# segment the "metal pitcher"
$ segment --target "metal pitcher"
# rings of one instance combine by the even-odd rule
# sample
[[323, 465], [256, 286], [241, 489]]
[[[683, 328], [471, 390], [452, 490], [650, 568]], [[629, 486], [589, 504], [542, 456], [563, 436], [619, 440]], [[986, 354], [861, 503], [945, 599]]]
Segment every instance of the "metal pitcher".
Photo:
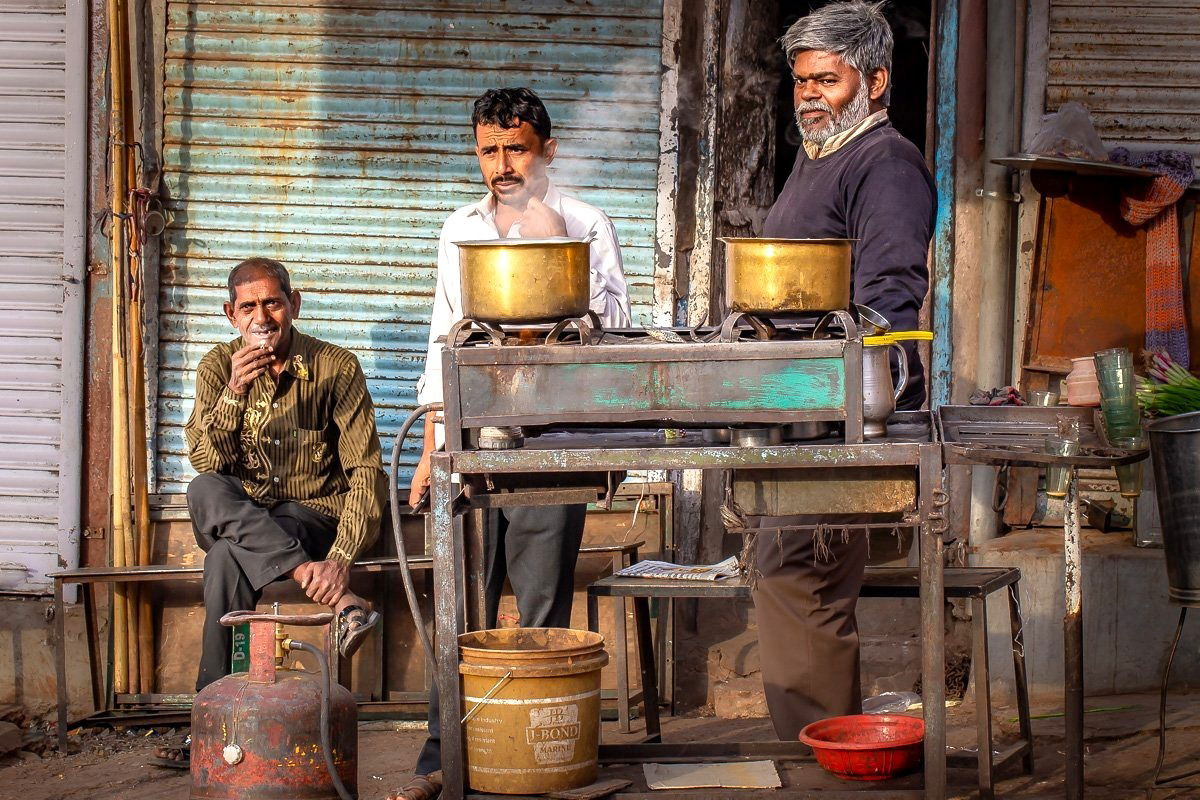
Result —
[[[896, 409], [896, 404], [908, 381], [907, 355], [897, 341], [878, 344], [863, 344], [863, 411], [864, 437], [869, 439], [885, 437], [887, 432], [886, 421]], [[893, 386], [889, 355], [894, 347], [899, 356], [899, 386]]]

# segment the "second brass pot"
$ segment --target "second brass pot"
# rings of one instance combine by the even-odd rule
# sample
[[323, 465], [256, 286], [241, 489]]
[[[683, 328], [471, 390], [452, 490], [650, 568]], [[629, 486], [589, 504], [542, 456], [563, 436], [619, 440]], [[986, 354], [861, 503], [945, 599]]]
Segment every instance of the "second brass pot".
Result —
[[590, 243], [581, 239], [552, 238], [548, 239], [505, 239], [459, 242], [462, 305], [463, 317], [491, 323], [550, 322], [584, 315], [588, 311], [590, 298]]
[[726, 300], [729, 311], [759, 314], [828, 311], [849, 308], [851, 287], [851, 260], [852, 240], [823, 239], [721, 238], [726, 245]]

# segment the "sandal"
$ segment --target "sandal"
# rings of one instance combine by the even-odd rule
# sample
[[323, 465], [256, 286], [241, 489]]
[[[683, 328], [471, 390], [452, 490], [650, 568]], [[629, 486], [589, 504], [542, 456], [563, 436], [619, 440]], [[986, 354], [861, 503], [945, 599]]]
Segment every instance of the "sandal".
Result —
[[190, 770], [190, 754], [191, 738], [189, 735], [181, 747], [164, 746], [156, 748], [154, 756], [148, 760], [151, 765], [167, 769]]
[[433, 800], [441, 794], [442, 788], [442, 774], [440, 770], [426, 775], [415, 775], [402, 789], [388, 794], [386, 800]]
[[358, 605], [351, 605], [343, 609], [338, 615], [337, 620], [339, 639], [339, 653], [344, 658], [350, 658], [361, 645], [366, 636], [379, 622], [381, 618], [380, 614], [373, 610], [368, 612]]

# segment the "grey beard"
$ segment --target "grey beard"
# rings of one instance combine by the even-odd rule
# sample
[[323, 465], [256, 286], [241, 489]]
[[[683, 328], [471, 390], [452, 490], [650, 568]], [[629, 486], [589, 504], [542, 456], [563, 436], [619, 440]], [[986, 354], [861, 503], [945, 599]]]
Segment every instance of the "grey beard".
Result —
[[[860, 123], [870, 115], [870, 94], [866, 81], [862, 81], [858, 91], [854, 97], [842, 110], [840, 114], [834, 115], [825, 103], [815, 103], [798, 107], [795, 113], [796, 122], [804, 141], [820, 147], [832, 137], [849, 129]], [[830, 121], [819, 130], [808, 130], [802, 123], [802, 112], [809, 110], [817, 110], [818, 107], [830, 114]]]

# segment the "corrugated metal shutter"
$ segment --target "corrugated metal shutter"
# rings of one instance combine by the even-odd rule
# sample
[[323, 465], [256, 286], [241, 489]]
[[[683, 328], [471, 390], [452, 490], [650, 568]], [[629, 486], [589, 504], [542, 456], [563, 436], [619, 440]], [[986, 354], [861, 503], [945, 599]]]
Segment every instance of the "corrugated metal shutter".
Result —
[[472, 100], [493, 86], [530, 86], [547, 101], [561, 146], [551, 174], [559, 185], [608, 212], [619, 231], [637, 321], [650, 321], [659, 138], [661, 2], [634, 0], [545, 0], [516, 4], [500, 0], [427, 2], [362, 0], [349, 8], [316, 0], [233, 3], [169, 1], [163, 146], [170, 217], [162, 255], [158, 451], [159, 492], [182, 492], [190, 473], [180, 429], [192, 405], [195, 366], [211, 345], [231, 335], [220, 309], [226, 271], [241, 258], [264, 254], [287, 262], [305, 296], [301, 326], [309, 333], [352, 348], [362, 358], [386, 444], [415, 402], [415, 383], [423, 364], [438, 231], [449, 212], [482, 196], [469, 121]]
[[[75, 152], [69, 160], [66, 146], [79, 119], [68, 120], [68, 15], [65, 0], [0, 0], [0, 591], [43, 592], [52, 586], [44, 574], [77, 562], [79, 507], [79, 399], [82, 393], [81, 350], [82, 309], [79, 290], [82, 265], [77, 240], [79, 219], [74, 219], [83, 192], [78, 182], [85, 174]], [[79, 173], [68, 193], [68, 163]], [[64, 259], [65, 247], [72, 252], [68, 264]]]
[[1099, 133], [1107, 145], [1128, 144], [1140, 149], [1181, 149], [1200, 159], [1200, 127], [1196, 124], [1200, 98], [1200, 64], [1195, 57], [1200, 50], [1200, 0], [1162, 0], [1150, 3], [1127, 0], [1050, 0], [1047, 78], [1045, 104], [1047, 112], [1072, 99], [1088, 108]]

